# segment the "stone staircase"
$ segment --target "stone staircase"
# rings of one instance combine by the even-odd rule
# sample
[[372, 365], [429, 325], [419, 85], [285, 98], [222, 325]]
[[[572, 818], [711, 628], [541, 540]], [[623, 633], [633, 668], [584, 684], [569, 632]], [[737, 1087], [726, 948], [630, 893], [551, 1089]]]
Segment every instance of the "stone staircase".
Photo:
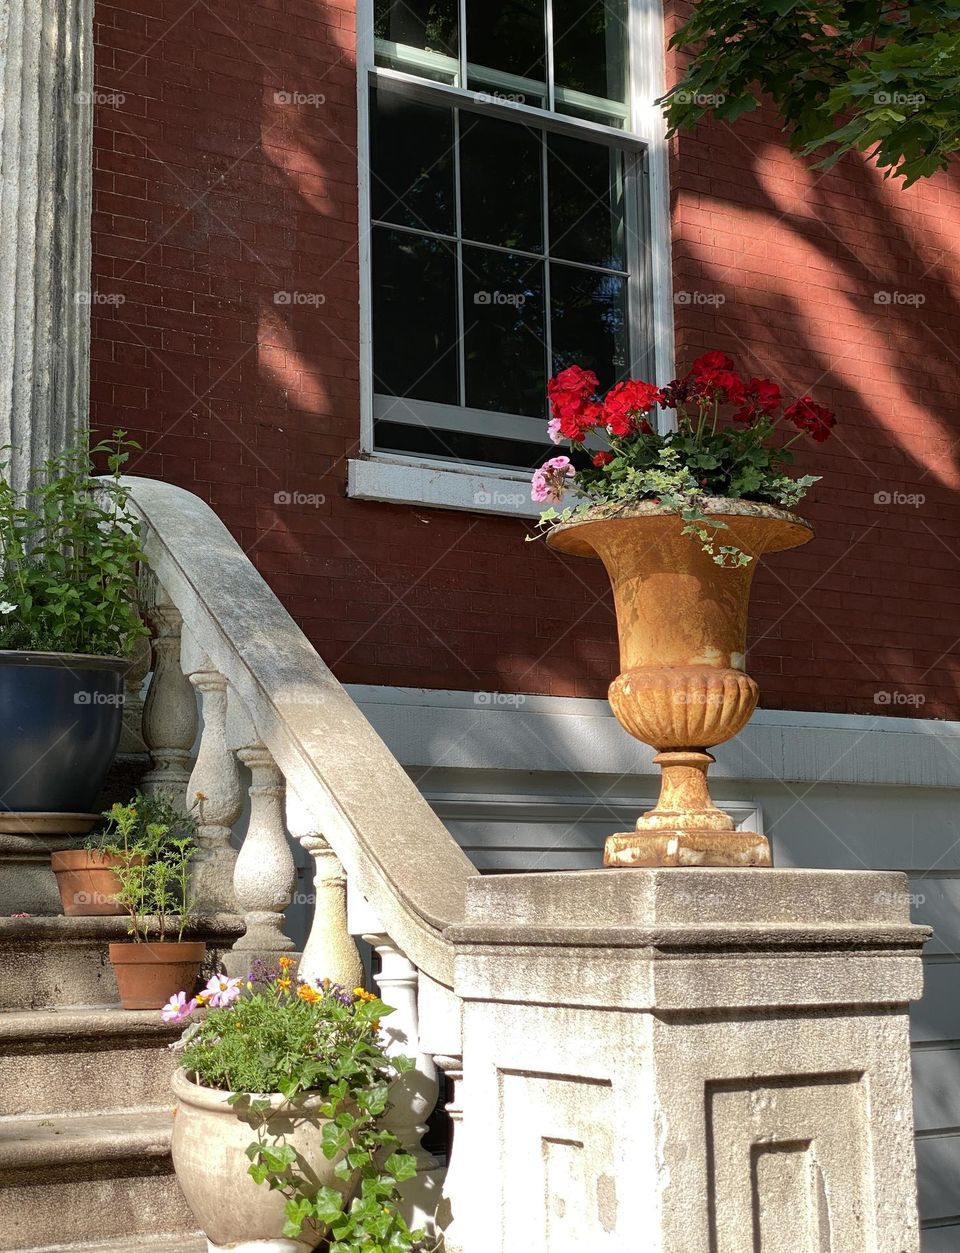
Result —
[[[48, 915], [0, 920], [0, 1250], [39, 1253], [158, 1250], [174, 1253], [205, 1253], [206, 1248], [177, 1183], [169, 1153], [174, 1109], [168, 1082], [176, 1060], [168, 1047], [180, 1030], [164, 1025], [156, 1011], [125, 1011], [120, 1009], [106, 945], [126, 935], [123, 918], [68, 918]], [[239, 918], [223, 915], [203, 920], [190, 936], [207, 940], [210, 967], [243, 929]]]

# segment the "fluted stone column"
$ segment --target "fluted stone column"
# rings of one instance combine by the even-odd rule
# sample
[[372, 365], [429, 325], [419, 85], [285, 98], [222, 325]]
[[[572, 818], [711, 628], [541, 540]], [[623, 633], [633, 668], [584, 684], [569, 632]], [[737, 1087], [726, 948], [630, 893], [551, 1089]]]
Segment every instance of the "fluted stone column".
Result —
[[0, 101], [0, 155], [3, 169], [0, 191], [0, 433], [0, 445], [12, 445], [10, 472], [15, 488], [23, 489], [31, 468], [84, 436], [88, 423], [90, 312], [90, 226], [92, 191], [92, 117], [93, 105], [92, 0], [0, 0], [0, 64], [4, 68]]

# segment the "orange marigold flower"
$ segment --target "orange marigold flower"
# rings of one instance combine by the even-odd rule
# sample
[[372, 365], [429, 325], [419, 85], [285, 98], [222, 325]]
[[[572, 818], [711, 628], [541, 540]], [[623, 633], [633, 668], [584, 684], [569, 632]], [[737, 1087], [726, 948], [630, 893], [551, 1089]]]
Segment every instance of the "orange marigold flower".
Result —
[[286, 970], [294, 965], [294, 960], [288, 956], [281, 956], [278, 960], [278, 965], [282, 970]]
[[353, 988], [353, 994], [356, 1000], [367, 1002], [372, 1002], [378, 999], [377, 997], [369, 992], [365, 989], [360, 987]]
[[306, 983], [302, 983], [298, 988], [297, 993], [298, 998], [309, 1003], [315, 1003], [321, 999], [320, 993]]
[[275, 981], [277, 987], [285, 991], [289, 990], [291, 986], [291, 979], [286, 977], [279, 978]]

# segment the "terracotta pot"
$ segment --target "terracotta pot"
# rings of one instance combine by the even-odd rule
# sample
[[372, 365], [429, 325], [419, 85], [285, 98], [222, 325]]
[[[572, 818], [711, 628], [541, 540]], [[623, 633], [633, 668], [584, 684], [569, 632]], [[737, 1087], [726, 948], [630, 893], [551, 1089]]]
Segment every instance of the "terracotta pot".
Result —
[[125, 1010], [160, 1009], [176, 992], [183, 990], [190, 994], [196, 983], [200, 966], [205, 954], [205, 944], [201, 942], [137, 942], [130, 941], [109, 943], [109, 957], [114, 968], [121, 1004]]
[[683, 520], [650, 501], [612, 515], [600, 508], [549, 531], [548, 544], [565, 553], [602, 559], [613, 587], [619, 637], [621, 671], [608, 690], [615, 717], [628, 732], [658, 750], [656, 760], [662, 769], [661, 794], [656, 808], [639, 818], [635, 832], [609, 837], [603, 858], [606, 865], [770, 865], [769, 845], [761, 834], [734, 831], [732, 820], [712, 804], [707, 785], [707, 769], [714, 759], [707, 750], [739, 733], [750, 719], [758, 700], [758, 685], [745, 671], [748, 599], [759, 557], [806, 543], [814, 533], [805, 521], [774, 506], [713, 498], [707, 500], [707, 512], [723, 521], [729, 529], [717, 532], [716, 544], [731, 544], [753, 558], [745, 567], [723, 568], [703, 551], [698, 537], [682, 534]]
[[[229, 1105], [231, 1093], [203, 1087], [192, 1082], [183, 1070], [176, 1071], [171, 1084], [178, 1099], [172, 1138], [172, 1157], [178, 1181], [197, 1222], [207, 1237], [210, 1250], [229, 1249], [234, 1253], [311, 1253], [324, 1233], [306, 1225], [299, 1239], [283, 1238], [285, 1196], [255, 1182], [249, 1175], [246, 1148], [257, 1140], [258, 1117], [239, 1105]], [[310, 1181], [311, 1188], [325, 1186], [344, 1191], [348, 1186], [336, 1178], [334, 1171], [339, 1159], [328, 1161], [322, 1153], [322, 1130], [327, 1120], [317, 1114], [322, 1097], [303, 1095], [288, 1102], [279, 1094], [269, 1094], [268, 1134], [281, 1137], [297, 1151], [299, 1169]]]
[[122, 865], [122, 860], [94, 850], [70, 850], [51, 853], [51, 866], [55, 875], [65, 916], [112, 916], [125, 914], [124, 908], [115, 899], [122, 886], [113, 868]]

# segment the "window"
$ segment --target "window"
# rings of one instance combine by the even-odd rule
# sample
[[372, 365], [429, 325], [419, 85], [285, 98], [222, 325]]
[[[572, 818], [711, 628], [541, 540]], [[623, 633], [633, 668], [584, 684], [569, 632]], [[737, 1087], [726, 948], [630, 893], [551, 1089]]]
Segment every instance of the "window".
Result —
[[628, 0], [377, 0], [371, 0], [372, 40], [368, 39], [363, 123], [368, 139], [366, 292], [370, 422], [368, 451], [463, 468], [466, 463], [517, 472], [539, 463], [546, 452], [546, 380], [573, 361], [594, 368], [604, 388], [631, 374], [653, 375], [646, 154], [632, 106]]

